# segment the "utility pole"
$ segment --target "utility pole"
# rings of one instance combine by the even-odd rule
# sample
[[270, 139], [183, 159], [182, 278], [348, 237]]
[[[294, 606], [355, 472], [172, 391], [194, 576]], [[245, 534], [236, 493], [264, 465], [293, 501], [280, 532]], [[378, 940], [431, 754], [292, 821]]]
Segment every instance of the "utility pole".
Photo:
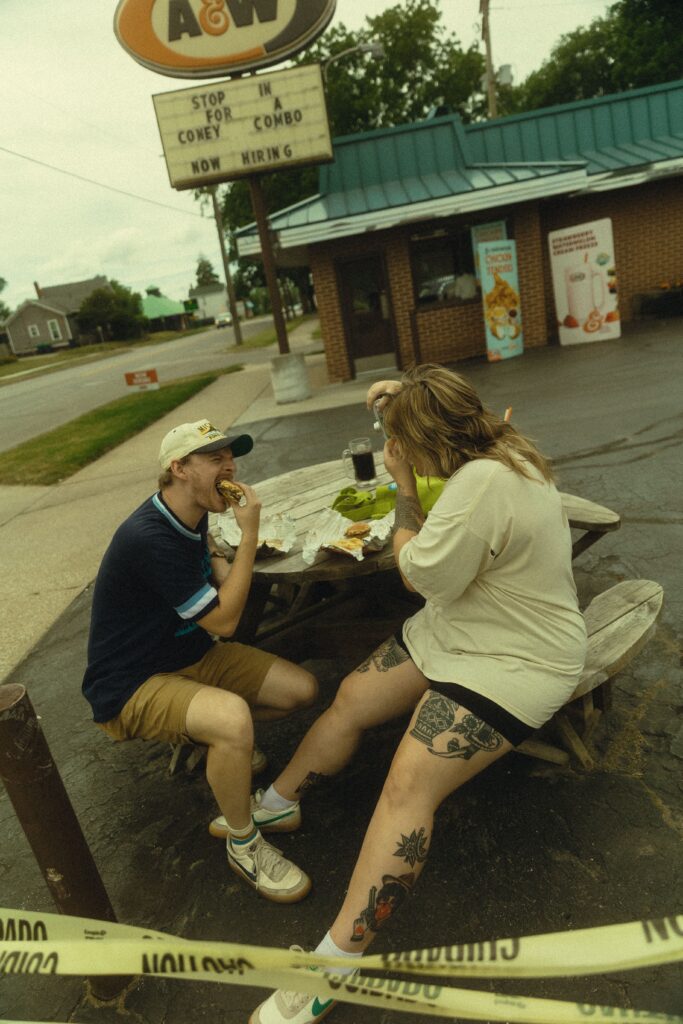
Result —
[[488, 107], [488, 114], [491, 119], [497, 117], [497, 110], [495, 84], [496, 84], [492, 58], [491, 45], [489, 15], [489, 0], [480, 0], [480, 13], [482, 16], [482, 39], [484, 43], [485, 51], [485, 60], [487, 87]]
[[234, 289], [230, 273], [228, 257], [225, 245], [225, 237], [221, 211], [217, 197], [217, 185], [209, 188], [212, 200], [214, 216], [217, 228], [226, 284], [236, 346], [241, 346], [243, 341], [240, 322], [236, 303]]
[[290, 354], [288, 335], [282, 308], [282, 300], [278, 284], [276, 266], [265, 201], [259, 175], [248, 175], [247, 180], [250, 191], [252, 206], [258, 230], [261, 247], [261, 256], [272, 308], [272, 313], [280, 355]]

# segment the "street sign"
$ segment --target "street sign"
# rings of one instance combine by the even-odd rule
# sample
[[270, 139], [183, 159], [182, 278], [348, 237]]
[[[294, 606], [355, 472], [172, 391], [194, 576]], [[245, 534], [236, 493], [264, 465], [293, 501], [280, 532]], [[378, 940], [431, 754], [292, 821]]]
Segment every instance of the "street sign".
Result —
[[331, 161], [333, 154], [320, 65], [311, 64], [280, 71], [250, 76], [229, 81], [154, 95], [153, 100], [171, 185], [177, 189], [187, 189], [296, 165]]
[[119, 42], [136, 61], [154, 71], [176, 77], [202, 79], [253, 70], [281, 62], [308, 46], [323, 32], [334, 14], [337, 0], [120, 0], [114, 16], [114, 30]]
[[189, 299], [183, 301], [184, 311], [190, 313], [198, 310], [198, 299]]
[[127, 372], [124, 374], [127, 385], [129, 389], [141, 391], [152, 390], [159, 390], [158, 372], [154, 369], [143, 371]]

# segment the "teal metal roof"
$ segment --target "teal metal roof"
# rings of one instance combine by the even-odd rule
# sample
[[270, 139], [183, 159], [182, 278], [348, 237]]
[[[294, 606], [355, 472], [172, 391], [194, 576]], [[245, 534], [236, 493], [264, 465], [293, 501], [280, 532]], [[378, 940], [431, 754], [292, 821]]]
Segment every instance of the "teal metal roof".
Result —
[[[458, 210], [477, 209], [585, 188], [591, 175], [619, 175], [666, 161], [683, 159], [683, 80], [465, 126], [456, 115], [334, 139], [334, 162], [319, 168], [319, 194], [270, 216], [271, 228], [279, 233], [282, 246], [317, 240], [324, 225], [330, 225], [327, 237], [370, 230], [398, 222], [391, 211], [403, 211], [403, 221], [414, 217], [440, 216]], [[243, 253], [258, 251], [253, 223], [237, 231]]]
[[172, 300], [164, 296], [146, 295], [142, 299], [142, 306], [144, 316], [151, 320], [184, 314], [185, 310], [183, 304]]
[[683, 158], [683, 79], [664, 84], [565, 105], [555, 106], [465, 127], [470, 159], [476, 163], [494, 163], [561, 160], [585, 160], [588, 174], [628, 169], [663, 160]]

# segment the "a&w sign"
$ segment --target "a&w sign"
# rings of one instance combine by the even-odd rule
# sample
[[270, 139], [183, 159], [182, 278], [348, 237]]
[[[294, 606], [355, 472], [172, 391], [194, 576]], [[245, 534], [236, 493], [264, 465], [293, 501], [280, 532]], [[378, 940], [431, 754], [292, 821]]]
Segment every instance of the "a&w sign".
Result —
[[152, 70], [175, 77], [204, 78], [256, 69], [282, 61], [303, 49], [322, 33], [334, 13], [337, 0], [120, 0], [113, 20], [117, 39], [135, 60]]

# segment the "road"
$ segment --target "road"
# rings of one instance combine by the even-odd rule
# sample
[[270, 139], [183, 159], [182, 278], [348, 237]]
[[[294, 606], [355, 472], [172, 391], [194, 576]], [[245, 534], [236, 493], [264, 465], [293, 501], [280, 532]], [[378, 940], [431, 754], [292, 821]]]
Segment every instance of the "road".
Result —
[[[266, 361], [278, 351], [276, 345], [243, 351], [228, 352], [228, 347], [234, 344], [233, 328], [220, 328], [166, 342], [114, 354], [105, 359], [68, 366], [62, 370], [21, 379], [0, 388], [0, 451], [5, 451], [126, 394], [124, 373], [155, 368], [162, 384], [175, 379], [234, 364]], [[268, 317], [241, 324], [244, 340], [268, 328], [270, 321]]]

